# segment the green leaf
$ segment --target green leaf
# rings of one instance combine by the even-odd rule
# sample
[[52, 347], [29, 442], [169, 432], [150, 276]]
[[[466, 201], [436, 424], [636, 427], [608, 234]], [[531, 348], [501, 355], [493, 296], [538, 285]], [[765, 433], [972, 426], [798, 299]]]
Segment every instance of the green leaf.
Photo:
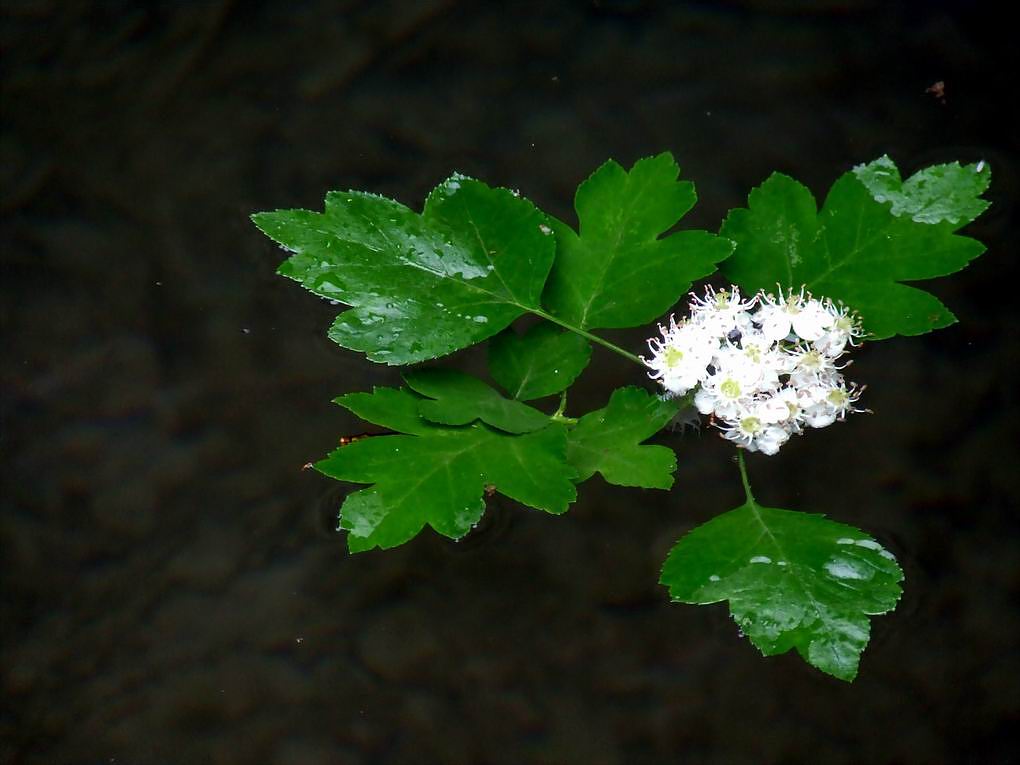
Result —
[[666, 446], [639, 444], [659, 431], [678, 413], [680, 406], [677, 400], [664, 400], [637, 387], [624, 387], [614, 391], [606, 407], [583, 416], [568, 435], [567, 461], [578, 471], [578, 481], [587, 480], [595, 471], [600, 472], [607, 482], [615, 485], [667, 489], [672, 486], [676, 462], [675, 454]]
[[425, 420], [419, 413], [421, 398], [404, 389], [385, 388], [375, 387], [372, 393], [354, 392], [335, 398], [333, 402], [342, 406], [363, 419], [391, 430], [407, 434], [422, 435], [439, 430], [439, 427]]
[[540, 411], [518, 401], [506, 399], [495, 390], [476, 378], [455, 370], [447, 369], [425, 369], [408, 373], [403, 377], [411, 389], [434, 400], [421, 400], [417, 410], [426, 420], [447, 425], [465, 425], [478, 420], [508, 433], [524, 433], [540, 429], [550, 424], [550, 417]]
[[991, 175], [984, 163], [962, 166], [957, 162], [929, 167], [913, 175], [903, 183], [898, 169], [887, 155], [874, 161], [855, 167], [853, 172], [878, 202], [890, 202], [892, 214], [899, 217], [905, 216], [919, 223], [934, 224], [945, 221], [960, 226], [975, 220], [989, 207], [989, 202], [980, 198], [990, 185]]
[[[946, 219], [938, 223], [924, 223], [894, 214], [892, 202], [877, 200], [853, 170], [843, 175], [832, 187], [820, 214], [809, 190], [789, 177], [776, 173], [750, 193], [748, 208], [731, 210], [720, 232], [737, 243], [735, 254], [722, 265], [723, 275], [749, 292], [763, 289], [774, 292], [777, 283], [788, 289], [798, 289], [803, 285], [816, 296], [833, 298], [859, 311], [865, 328], [875, 339], [920, 334], [952, 324], [956, 317], [931, 294], [899, 282], [933, 278], [960, 270], [985, 250], [981, 242], [953, 233], [959, 226], [948, 221], [950, 214], [965, 222], [976, 211], [972, 194], [984, 181], [973, 181], [954, 197], [960, 204], [955, 213], [924, 204], [925, 195], [916, 190], [929, 187], [919, 182], [901, 196], [901, 211], [916, 208], [919, 214]], [[931, 167], [926, 177], [942, 180], [978, 173], [963, 167], [959, 174]], [[887, 163], [883, 172], [888, 185], [892, 176]], [[877, 173], [861, 171], [873, 181]]]
[[855, 528], [826, 519], [822, 516], [760, 506], [751, 501], [710, 521], [687, 533], [669, 553], [659, 581], [668, 587], [673, 600], [693, 604], [708, 604], [728, 600], [731, 614], [743, 633], [768, 657], [795, 648], [808, 663], [837, 678], [850, 682], [856, 675], [860, 657], [869, 640], [869, 617], [893, 610], [900, 596], [903, 574], [892, 555], [870, 537]]
[[[374, 393], [343, 397], [337, 401], [357, 414], [371, 417], [377, 424], [406, 426], [417, 434], [367, 437], [337, 449], [314, 467], [334, 479], [374, 485], [350, 494], [341, 508], [340, 527], [348, 531], [348, 545], [351, 552], [393, 547], [411, 539], [427, 525], [451, 539], [462, 538], [480, 519], [485, 507], [483, 495], [493, 490], [528, 506], [551, 513], [562, 514], [576, 497], [572, 468], [565, 462], [566, 438], [563, 426], [556, 424], [525, 435], [509, 435], [479, 424], [464, 428], [449, 428], [411, 421], [407, 404], [419, 400], [408, 392], [377, 388]], [[393, 402], [403, 399], [398, 417], [388, 413]]]
[[408, 364], [448, 354], [494, 335], [527, 310], [538, 308], [540, 295], [554, 257], [555, 243], [545, 218], [531, 203], [504, 189], [493, 189], [478, 181], [455, 175], [431, 192], [421, 215], [390, 199], [362, 192], [332, 192], [326, 196], [324, 214], [299, 209], [253, 214], [252, 219], [261, 230], [293, 254], [278, 270], [318, 295], [353, 306], [338, 316], [328, 334], [340, 346], [365, 352], [371, 360], [391, 364]]
[[704, 231], [682, 231], [660, 239], [697, 201], [692, 182], [677, 180], [679, 169], [669, 152], [637, 161], [629, 172], [610, 159], [577, 188], [575, 207], [580, 225], [580, 235], [562, 222], [552, 220], [557, 242], [557, 255], [542, 302], [559, 319], [580, 328], [615, 328], [645, 325], [665, 313], [689, 288], [693, 281], [713, 273], [716, 264], [732, 253], [732, 243]]
[[489, 368], [494, 379], [517, 400], [531, 400], [560, 392], [569, 387], [590, 361], [591, 349], [587, 341], [573, 332], [562, 332], [552, 324], [544, 322], [531, 327], [522, 337], [509, 328], [492, 339], [489, 348]]

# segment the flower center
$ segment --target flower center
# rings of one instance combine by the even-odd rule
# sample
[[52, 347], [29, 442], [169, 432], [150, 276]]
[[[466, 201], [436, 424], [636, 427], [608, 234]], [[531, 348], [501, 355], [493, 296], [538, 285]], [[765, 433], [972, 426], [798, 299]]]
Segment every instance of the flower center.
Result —
[[739, 383], [735, 380], [731, 379], [726, 379], [719, 387], [721, 393], [728, 398], [733, 399], [739, 398], [741, 391]]
[[838, 408], [843, 406], [847, 403], [849, 398], [846, 392], [838, 388], [830, 391], [827, 396], [827, 400], [834, 406]]
[[750, 416], [742, 419], [740, 422], [740, 428], [746, 433], [753, 435], [757, 433], [761, 430], [761, 423], [758, 417]]
[[664, 356], [665, 364], [669, 367], [674, 367], [680, 364], [684, 357], [684, 353], [680, 349], [673, 347], [668, 347]]
[[819, 352], [815, 350], [811, 350], [804, 354], [801, 358], [800, 362], [803, 367], [810, 369], [818, 369], [821, 365], [821, 358]]

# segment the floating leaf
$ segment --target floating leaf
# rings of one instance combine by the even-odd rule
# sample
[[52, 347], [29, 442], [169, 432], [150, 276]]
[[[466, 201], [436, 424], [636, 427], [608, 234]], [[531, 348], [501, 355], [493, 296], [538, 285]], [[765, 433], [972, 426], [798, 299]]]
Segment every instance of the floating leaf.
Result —
[[333, 402], [342, 406], [362, 419], [391, 430], [407, 434], [421, 435], [440, 430], [439, 427], [422, 418], [418, 409], [423, 399], [403, 389], [375, 387], [372, 393], [358, 392], [349, 393], [334, 399]]
[[842, 680], [851, 681], [857, 674], [860, 655], [869, 641], [869, 617], [893, 610], [900, 596], [903, 575], [892, 554], [862, 531], [815, 515], [759, 506], [750, 497], [748, 503], [697, 527], [682, 538], [671, 551], [663, 567], [660, 582], [668, 587], [673, 600], [693, 604], [708, 604], [728, 600], [731, 613], [743, 633], [768, 657], [794, 649], [811, 665]]
[[[465, 535], [480, 519], [485, 507], [483, 495], [494, 490], [528, 506], [551, 513], [562, 513], [576, 497], [572, 468], [565, 462], [566, 440], [563, 426], [556, 424], [526, 435], [509, 435], [479, 424], [464, 428], [447, 428], [409, 419], [409, 407], [420, 401], [411, 392], [377, 388], [373, 394], [354, 394], [336, 399], [341, 405], [362, 416], [371, 416], [378, 424], [405, 428], [416, 434], [369, 437], [339, 448], [314, 466], [319, 471], [338, 480], [374, 485], [349, 495], [341, 508], [340, 527], [348, 531], [348, 546], [352, 552], [392, 547], [412, 539], [426, 525], [455, 540]], [[400, 411], [395, 418], [388, 411]]]
[[580, 235], [560, 221], [551, 221], [557, 239], [557, 257], [542, 301], [560, 319], [579, 328], [617, 328], [644, 325], [665, 313], [696, 280], [712, 273], [716, 264], [732, 253], [733, 243], [704, 231], [683, 231], [659, 238], [695, 205], [696, 196], [692, 182], [677, 180], [679, 169], [669, 152], [637, 161], [629, 172], [612, 160], [605, 163], [576, 190], [575, 207], [580, 225]]
[[543, 322], [532, 327], [521, 337], [510, 328], [493, 338], [489, 347], [489, 368], [494, 379], [517, 400], [530, 400], [550, 395], [565, 390], [587, 366], [591, 353], [590, 345], [584, 338], [570, 331], [561, 331], [552, 323]]
[[878, 202], [890, 202], [892, 215], [905, 216], [919, 223], [934, 224], [944, 221], [959, 226], [973, 221], [989, 207], [989, 202], [980, 197], [990, 185], [991, 173], [983, 163], [962, 166], [957, 162], [929, 167], [919, 171], [903, 183], [898, 169], [888, 155], [854, 168], [853, 172]]
[[508, 433], [524, 433], [540, 429], [550, 424], [550, 417], [540, 411], [518, 401], [506, 399], [495, 390], [476, 378], [455, 370], [447, 369], [426, 369], [407, 373], [404, 377], [409, 387], [415, 391], [434, 400], [424, 400], [419, 403], [418, 410], [422, 417], [432, 422], [450, 425], [465, 425], [478, 420]]
[[253, 214], [252, 219], [261, 230], [293, 254], [278, 270], [320, 296], [353, 306], [338, 316], [328, 334], [340, 346], [365, 352], [371, 360], [391, 364], [408, 364], [444, 355], [494, 335], [527, 310], [538, 308], [540, 295], [554, 257], [555, 243], [543, 216], [531, 203], [504, 189], [493, 189], [478, 181], [455, 175], [431, 192], [421, 215], [393, 200], [362, 192], [332, 192], [326, 196], [324, 214], [299, 209]]
[[[899, 335], [917, 335], [954, 323], [955, 316], [931, 294], [899, 282], [933, 278], [960, 270], [985, 250], [981, 242], [953, 233], [959, 226], [946, 220], [968, 221], [976, 209], [973, 194], [985, 181], [970, 181], [939, 208], [926, 204], [927, 185], [919, 182], [899, 196], [900, 212], [914, 211], [944, 221], [930, 224], [893, 214], [893, 203], [878, 201], [854, 172], [848, 172], [834, 184], [819, 214], [809, 189], [783, 174], [774, 174], [750, 194], [748, 208], [731, 210], [720, 232], [737, 243], [736, 253], [722, 265], [723, 275], [749, 292], [777, 287], [799, 289], [803, 284], [816, 295], [842, 301], [861, 313], [865, 328], [876, 340]], [[940, 186], [977, 172], [963, 167], [959, 173], [930, 168], [926, 178], [938, 178]], [[890, 162], [883, 164], [886, 187], [892, 189]], [[874, 186], [876, 173], [869, 173]]]
[[640, 444], [659, 431], [679, 412], [680, 406], [676, 400], [663, 400], [636, 387], [625, 387], [614, 391], [606, 407], [583, 416], [567, 436], [569, 440], [567, 458], [577, 471], [579, 481], [587, 480], [595, 471], [600, 472], [607, 482], [615, 485], [667, 489], [672, 486], [676, 462], [675, 454], [666, 446]]

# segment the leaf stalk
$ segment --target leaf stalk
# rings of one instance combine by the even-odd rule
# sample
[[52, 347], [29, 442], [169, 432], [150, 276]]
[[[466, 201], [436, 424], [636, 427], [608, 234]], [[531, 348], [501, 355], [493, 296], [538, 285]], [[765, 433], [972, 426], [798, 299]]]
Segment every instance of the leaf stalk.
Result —
[[747, 504], [751, 506], [755, 506], [756, 502], [751, 490], [742, 449], [737, 449], [736, 460], [739, 470], [742, 484], [745, 494]]
[[541, 309], [529, 309], [533, 313], [538, 316], [582, 336], [590, 341], [600, 345], [617, 354], [643, 367], [646, 367], [645, 363], [639, 357], [600, 337], [563, 321]]

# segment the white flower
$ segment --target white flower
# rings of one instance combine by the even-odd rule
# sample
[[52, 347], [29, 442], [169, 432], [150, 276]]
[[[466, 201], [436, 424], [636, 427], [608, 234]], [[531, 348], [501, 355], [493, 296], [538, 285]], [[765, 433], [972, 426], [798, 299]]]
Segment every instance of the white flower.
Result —
[[835, 422], [837, 418], [834, 410], [823, 401], [811, 404], [804, 409], [804, 420], [807, 425], [813, 428], [822, 428], [827, 427]]
[[833, 379], [841, 368], [836, 366], [832, 358], [812, 347], [800, 345], [786, 350], [787, 370], [790, 375], [790, 384], [797, 388], [803, 388]]
[[762, 333], [751, 327], [739, 337], [739, 347], [729, 340], [717, 352], [714, 363], [721, 369], [729, 370], [755, 391], [766, 391], [775, 389], [780, 385], [779, 376], [782, 372], [785, 360], [775, 344], [769, 342]]
[[716, 368], [714, 373], [702, 381], [702, 387], [695, 396], [694, 405], [703, 414], [712, 414], [724, 418], [734, 418], [740, 409], [748, 405], [757, 391], [761, 375], [760, 368], [737, 349], [730, 347], [716, 354], [713, 364]]
[[795, 388], [787, 386], [776, 391], [769, 400], [770, 406], [777, 407], [781, 403], [786, 409], [786, 417], [778, 421], [794, 433], [799, 433], [804, 420], [804, 412], [802, 396]]
[[[776, 343], [786, 339], [790, 335], [792, 327], [792, 314], [790, 309], [800, 310], [796, 304], [790, 304], [784, 299], [780, 290], [779, 298], [765, 292], [760, 293], [759, 301], [760, 307], [753, 316], [753, 320], [760, 326], [760, 330], [769, 342]], [[794, 299], [791, 294], [790, 300]]]
[[794, 418], [795, 413], [799, 415], [801, 408], [798, 402], [795, 408], [790, 405], [782, 394], [787, 392], [794, 393], [791, 389], [785, 388], [761, 399], [756, 403], [755, 412], [761, 421], [767, 424], [785, 424]]
[[756, 436], [763, 431], [764, 425], [759, 418], [752, 415], [749, 411], [741, 412], [743, 416], [729, 421], [721, 427], [723, 431], [723, 437], [755, 452], [753, 447]]
[[844, 351], [847, 344], [858, 345], [854, 341], [864, 334], [857, 317], [848, 308], [837, 306], [830, 301], [826, 301], [826, 309], [833, 320], [829, 329], [813, 343], [815, 348], [831, 358], [838, 358]]
[[792, 317], [792, 329], [801, 338], [810, 342], [820, 339], [832, 325], [834, 320], [821, 302], [813, 299], [808, 299], [804, 304], [802, 309]]
[[675, 396], [694, 390], [693, 404], [699, 413], [712, 416], [723, 437], [748, 450], [774, 455], [791, 436], [804, 433], [805, 427], [820, 428], [845, 418], [846, 413], [864, 411], [853, 407], [863, 390], [845, 382], [841, 372], [847, 365], [835, 363], [863, 333], [856, 315], [828, 299], [815, 299], [804, 291], [773, 295], [761, 292], [749, 299], [742, 299], [738, 288], [717, 291], [708, 286], [703, 297], [691, 295], [690, 318], [679, 323], [671, 315], [668, 327], [659, 325], [661, 337], [647, 341], [653, 357], [642, 360], [650, 369], [649, 375]]
[[712, 360], [714, 349], [719, 342], [698, 326], [685, 322], [678, 325], [671, 315], [669, 327], [658, 325], [663, 339], [652, 338], [647, 341], [653, 356], [649, 359], [641, 357], [643, 362], [654, 371], [648, 374], [653, 379], [657, 380], [673, 395], [683, 395], [705, 378], [708, 373], [707, 368]]
[[760, 451], [765, 454], [770, 455], [777, 453], [781, 445], [789, 439], [790, 435], [789, 431], [782, 427], [765, 423], [753, 409], [741, 413], [740, 418], [729, 422], [723, 427], [723, 437], [736, 443], [749, 451]]
[[792, 333], [804, 340], [811, 341], [818, 340], [835, 321], [823, 302], [806, 296], [803, 287], [799, 293], [790, 292], [784, 297], [781, 288], [777, 297], [763, 292], [759, 296], [761, 306], [752, 319], [761, 326], [762, 333], [772, 342], [779, 342], [788, 338]]
[[781, 446], [789, 439], [790, 433], [787, 429], [775, 426], [770, 426], [765, 428], [755, 439], [754, 446], [762, 453], [770, 456], [776, 454]]
[[750, 403], [750, 392], [734, 378], [720, 375], [715, 375], [695, 393], [694, 402], [695, 407], [701, 414], [717, 416], [724, 419], [736, 417], [741, 409]]
[[751, 391], [755, 389], [765, 370], [763, 366], [761, 356], [754, 353], [746, 353], [744, 349], [726, 341], [716, 352], [713, 357], [712, 364], [716, 375], [723, 375], [734, 378], [742, 383], [745, 388]]
[[691, 299], [689, 303], [691, 322], [700, 326], [713, 334], [725, 338], [732, 330], [742, 331], [751, 327], [751, 317], [749, 312], [757, 302], [757, 296], [745, 300], [741, 299], [739, 288], [734, 286], [729, 290], [716, 290], [708, 285], [704, 299], [691, 293]]
[[838, 379], [813, 385], [805, 389], [801, 393], [804, 411], [804, 422], [812, 428], [826, 427], [837, 420], [843, 420], [848, 412], [864, 411], [852, 407], [861, 394], [861, 390], [853, 385], [848, 386], [840, 376]]

